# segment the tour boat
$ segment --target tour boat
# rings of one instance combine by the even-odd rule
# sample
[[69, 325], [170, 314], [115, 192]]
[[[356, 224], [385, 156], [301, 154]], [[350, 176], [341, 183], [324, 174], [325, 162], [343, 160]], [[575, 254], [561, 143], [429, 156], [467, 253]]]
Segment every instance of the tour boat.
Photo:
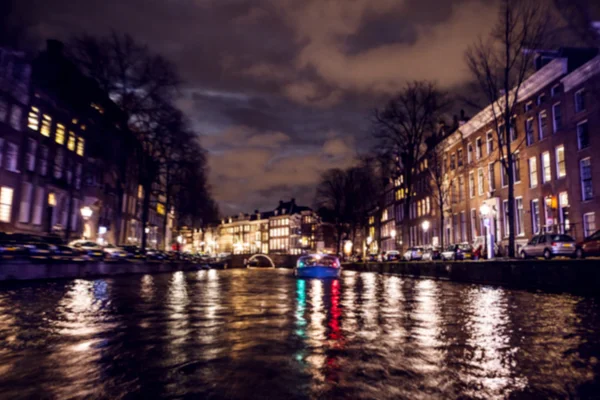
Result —
[[314, 254], [300, 257], [297, 262], [296, 267], [294, 270], [294, 275], [301, 278], [336, 278], [340, 276], [341, 270], [341, 265], [339, 260], [337, 257], [329, 255]]

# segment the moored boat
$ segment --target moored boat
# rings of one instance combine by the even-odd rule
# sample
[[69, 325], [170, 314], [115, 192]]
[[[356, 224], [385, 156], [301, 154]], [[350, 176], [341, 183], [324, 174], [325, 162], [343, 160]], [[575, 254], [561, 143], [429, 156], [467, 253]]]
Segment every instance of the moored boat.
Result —
[[336, 278], [340, 276], [341, 270], [341, 265], [339, 260], [337, 257], [329, 255], [314, 254], [312, 255], [303, 256], [298, 259], [294, 272], [295, 276], [303, 278]]

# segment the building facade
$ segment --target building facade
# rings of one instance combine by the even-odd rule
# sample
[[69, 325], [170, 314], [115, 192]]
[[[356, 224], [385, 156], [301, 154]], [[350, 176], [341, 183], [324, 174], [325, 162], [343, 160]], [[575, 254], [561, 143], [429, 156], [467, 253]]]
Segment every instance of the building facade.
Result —
[[[519, 102], [509, 128], [500, 125], [501, 135], [508, 129], [506, 137], [510, 140], [514, 155], [515, 197], [515, 230], [517, 250], [534, 235], [543, 232], [567, 233], [580, 240], [597, 230], [596, 216], [600, 211], [600, 179], [593, 178], [600, 169], [600, 163], [593, 158], [600, 147], [600, 119], [600, 58], [595, 51], [570, 49], [538, 55], [539, 69], [524, 82], [519, 92]], [[445, 244], [467, 242], [472, 243], [486, 233], [486, 225], [498, 244], [506, 246], [508, 242], [508, 177], [500, 161], [497, 133], [494, 129], [493, 116], [489, 106], [438, 142], [436, 150], [443, 152], [443, 169], [448, 199], [444, 207], [443, 224], [431, 195], [430, 168], [426, 165], [429, 159], [424, 159], [416, 175], [415, 195], [411, 203], [409, 216], [399, 214], [396, 222], [408, 232], [407, 245], [438, 245], [442, 238]]]

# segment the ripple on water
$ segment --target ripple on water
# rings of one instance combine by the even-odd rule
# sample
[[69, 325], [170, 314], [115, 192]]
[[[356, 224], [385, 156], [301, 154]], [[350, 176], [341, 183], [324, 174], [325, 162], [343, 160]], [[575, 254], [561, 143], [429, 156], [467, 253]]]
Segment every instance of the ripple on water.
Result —
[[195, 272], [11, 285], [0, 286], [0, 398], [54, 397], [59, 398], [181, 397], [208, 398], [408, 398], [412, 399], [451, 398], [588, 397], [599, 392], [598, 375], [600, 313], [596, 299], [517, 291], [424, 279], [420, 280], [369, 273], [345, 272], [339, 280], [295, 280], [287, 270], [216, 270]]

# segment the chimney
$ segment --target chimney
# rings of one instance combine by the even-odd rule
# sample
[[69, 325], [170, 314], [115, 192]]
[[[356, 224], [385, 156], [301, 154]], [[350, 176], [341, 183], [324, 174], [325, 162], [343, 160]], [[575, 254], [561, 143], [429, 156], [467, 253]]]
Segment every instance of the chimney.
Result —
[[254, 212], [255, 214], [259, 214], [259, 210], [257, 209], [255, 209]]
[[62, 54], [64, 45], [61, 41], [54, 39], [48, 39], [47, 42], [47, 53], [54, 56], [61, 56]]

